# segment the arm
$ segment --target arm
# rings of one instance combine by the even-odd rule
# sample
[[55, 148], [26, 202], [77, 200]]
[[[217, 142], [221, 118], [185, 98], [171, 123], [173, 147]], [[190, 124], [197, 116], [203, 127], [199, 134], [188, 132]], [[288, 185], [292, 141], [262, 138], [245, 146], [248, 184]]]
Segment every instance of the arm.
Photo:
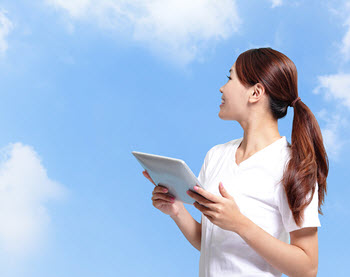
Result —
[[194, 219], [183, 205], [182, 205], [180, 209], [178, 214], [175, 216], [171, 216], [171, 217], [175, 222], [188, 241], [199, 251], [200, 251], [201, 247], [201, 223], [199, 223]]
[[[193, 218], [181, 202], [175, 203], [178, 208], [175, 215], [170, 216], [175, 222], [182, 232], [186, 238], [196, 249], [200, 251], [201, 245], [201, 223], [199, 223], [195, 220]], [[151, 178], [146, 170], [143, 172], [144, 176], [152, 182], [156, 187], [152, 193], [153, 194], [160, 192], [159, 187], [154, 182]], [[159, 195], [157, 198], [159, 199]], [[154, 206], [157, 208], [159, 207]]]
[[271, 235], [247, 218], [245, 217], [243, 223], [237, 233], [259, 254], [269, 263], [283, 273], [291, 277], [316, 277], [318, 265], [318, 244], [317, 227], [312, 227], [304, 228], [290, 232], [290, 244], [281, 241]]
[[187, 192], [195, 201], [194, 206], [198, 209], [214, 224], [223, 229], [234, 232], [241, 236], [243, 240], [271, 265], [288, 276], [293, 277], [315, 277], [317, 273], [318, 259], [318, 246], [317, 227], [308, 227], [290, 232], [291, 244], [286, 243], [276, 238], [261, 228], [240, 212], [239, 208], [234, 199], [225, 189], [220, 181], [219, 186], [219, 190], [222, 196], [218, 196], [204, 190], [200, 187], [195, 186], [196, 193], [189, 191]]

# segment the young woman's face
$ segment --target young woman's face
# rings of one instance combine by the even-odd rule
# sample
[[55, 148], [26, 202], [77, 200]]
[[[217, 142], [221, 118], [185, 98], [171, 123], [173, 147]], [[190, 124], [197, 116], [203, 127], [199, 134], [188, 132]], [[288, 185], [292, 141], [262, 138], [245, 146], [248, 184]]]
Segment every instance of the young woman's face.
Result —
[[223, 104], [220, 105], [219, 117], [224, 120], [238, 120], [244, 117], [244, 113], [247, 112], [248, 99], [249, 97], [248, 89], [241, 84], [236, 74], [235, 67], [235, 63], [231, 68], [229, 77], [230, 77], [226, 84], [219, 89], [222, 94]]

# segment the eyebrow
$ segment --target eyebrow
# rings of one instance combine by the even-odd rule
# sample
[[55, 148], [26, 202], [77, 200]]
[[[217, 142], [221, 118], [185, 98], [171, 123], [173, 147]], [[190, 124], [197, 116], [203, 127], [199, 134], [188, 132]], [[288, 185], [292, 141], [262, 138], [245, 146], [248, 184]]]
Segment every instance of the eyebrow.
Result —
[[230, 69], [229, 71], [231, 74], [232, 69]]

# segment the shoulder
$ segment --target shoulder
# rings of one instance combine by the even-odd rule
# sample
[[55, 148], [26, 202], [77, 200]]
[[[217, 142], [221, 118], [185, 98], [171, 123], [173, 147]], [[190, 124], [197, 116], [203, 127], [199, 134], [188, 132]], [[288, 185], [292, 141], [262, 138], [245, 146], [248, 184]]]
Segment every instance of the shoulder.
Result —
[[208, 152], [213, 153], [211, 154], [216, 153], [225, 152], [227, 149], [233, 146], [238, 143], [239, 144], [242, 139], [243, 138], [236, 138], [238, 139], [234, 139], [225, 143], [218, 144], [213, 146]]
[[274, 167], [278, 166], [279, 165], [283, 167], [284, 167], [286, 163], [287, 163], [291, 156], [291, 147], [290, 149], [291, 144], [290, 144], [285, 136], [283, 136], [283, 138], [280, 142], [274, 149], [273, 155], [270, 156], [272, 157], [269, 157], [273, 163]]
[[290, 144], [286, 138], [287, 137], [283, 137], [283, 138], [268, 154], [261, 157], [260, 162], [261, 162], [260, 166], [263, 167], [265, 172], [270, 175], [275, 179], [277, 186], [277, 184], [281, 185], [281, 181], [291, 156], [291, 153]]
[[286, 167], [291, 157], [291, 145], [285, 138], [285, 142], [282, 148], [281, 149], [280, 155], [280, 159], [282, 159], [282, 166], [285, 167]]
[[235, 145], [240, 143], [243, 138], [238, 138], [229, 141], [225, 143], [222, 143], [212, 146], [207, 153], [207, 155], [209, 159], [214, 158], [218, 158], [224, 154]]

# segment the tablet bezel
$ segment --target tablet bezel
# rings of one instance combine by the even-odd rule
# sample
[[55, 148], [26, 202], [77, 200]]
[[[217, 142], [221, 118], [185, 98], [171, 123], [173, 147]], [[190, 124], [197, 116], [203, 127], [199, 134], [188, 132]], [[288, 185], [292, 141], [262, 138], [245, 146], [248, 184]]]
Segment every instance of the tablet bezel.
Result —
[[[198, 193], [193, 189], [196, 184], [202, 188], [203, 188], [199, 181], [197, 177], [191, 170], [187, 164], [181, 159], [164, 156], [142, 152], [136, 151], [132, 151], [132, 153], [137, 160], [141, 165], [148, 173], [154, 182], [158, 185], [160, 185], [168, 188], [168, 194], [175, 196], [176, 200], [178, 200], [184, 203], [194, 205], [195, 200], [186, 193], [189, 189], [195, 193]], [[175, 166], [180, 166], [184, 171], [180, 172], [177, 175], [171, 172], [165, 172], [158, 164], [158, 172], [156, 173], [150, 168], [157, 166], [156, 163], [168, 163], [172, 164]], [[172, 178], [168, 176], [173, 176], [173, 184], [165, 184], [164, 180]], [[190, 180], [188, 185], [186, 185], [188, 178]], [[186, 176], [181, 175], [185, 172]], [[177, 181], [177, 178], [182, 180]], [[170, 167], [164, 167], [168, 169]]]

